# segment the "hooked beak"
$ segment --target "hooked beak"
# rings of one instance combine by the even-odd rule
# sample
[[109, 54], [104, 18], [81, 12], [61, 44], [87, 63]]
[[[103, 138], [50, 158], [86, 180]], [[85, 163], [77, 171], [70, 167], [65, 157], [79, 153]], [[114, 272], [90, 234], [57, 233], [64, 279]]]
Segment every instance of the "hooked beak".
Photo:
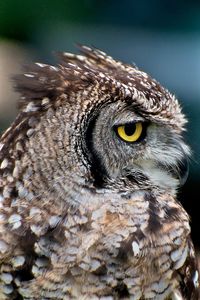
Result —
[[178, 165], [178, 171], [177, 173], [180, 184], [180, 186], [183, 186], [187, 180], [189, 172], [189, 165], [188, 158], [186, 155], [180, 162]]
[[179, 162], [178, 162], [174, 165], [168, 166], [161, 164], [159, 164], [161, 168], [166, 170], [171, 176], [179, 181], [179, 185], [182, 186], [184, 185], [187, 180], [189, 172], [189, 165], [188, 156], [185, 154]]
[[189, 165], [188, 158], [185, 154], [184, 157], [180, 160], [176, 166], [169, 166], [171, 167], [167, 168], [168, 172], [172, 174], [172, 176], [178, 180], [180, 186], [183, 186], [187, 180], [189, 172]]

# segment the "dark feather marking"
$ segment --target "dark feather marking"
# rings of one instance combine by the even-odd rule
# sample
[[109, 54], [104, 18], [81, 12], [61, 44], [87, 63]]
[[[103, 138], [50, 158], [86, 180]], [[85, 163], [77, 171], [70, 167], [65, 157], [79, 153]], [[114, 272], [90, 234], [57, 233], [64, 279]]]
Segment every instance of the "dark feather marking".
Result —
[[149, 202], [149, 214], [148, 229], [150, 232], [154, 232], [154, 233], [160, 230], [162, 226], [162, 223], [159, 216], [158, 215], [158, 210], [159, 210], [157, 201], [154, 195], [151, 194], [153, 193], [146, 193], [145, 196], [145, 200]]
[[121, 299], [125, 298], [126, 300], [129, 296], [128, 288], [127, 288], [126, 284], [125, 284], [122, 282], [120, 282], [114, 289], [114, 290], [116, 294], [117, 298]]
[[13, 272], [13, 274], [14, 278], [19, 278], [21, 282], [22, 281], [28, 281], [34, 278], [34, 277], [31, 270], [34, 262], [37, 256], [34, 249], [34, 246], [37, 239], [30, 229], [29, 229], [25, 232], [27, 233], [23, 236], [19, 237], [19, 243], [21, 247], [21, 248], [26, 254], [26, 261], [24, 265], [20, 269]]
[[166, 219], [168, 222], [179, 219], [180, 211], [178, 208], [174, 207], [166, 207], [165, 209]]
[[93, 140], [92, 135], [96, 120], [98, 115], [96, 115], [93, 119], [89, 120], [85, 135], [85, 145], [82, 147], [84, 154], [89, 162], [90, 164], [91, 173], [92, 173], [94, 180], [94, 185], [99, 188], [104, 186], [105, 180], [108, 175], [104, 166], [102, 163], [102, 159], [99, 157], [94, 149], [93, 144]]
[[127, 240], [123, 241], [120, 245], [119, 252], [117, 258], [123, 261], [125, 261], [127, 260], [129, 255], [133, 256], [133, 252], [132, 245], [133, 241], [141, 241], [145, 236], [139, 227], [134, 234], [131, 235]]

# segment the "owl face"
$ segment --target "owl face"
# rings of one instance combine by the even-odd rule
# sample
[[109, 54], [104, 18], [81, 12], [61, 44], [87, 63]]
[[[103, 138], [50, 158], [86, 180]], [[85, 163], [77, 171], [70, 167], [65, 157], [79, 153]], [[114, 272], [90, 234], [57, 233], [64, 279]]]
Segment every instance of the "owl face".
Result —
[[[132, 66], [116, 61], [101, 51], [83, 46], [81, 50], [83, 55], [76, 55], [69, 53], [60, 54], [61, 63], [56, 67], [40, 64], [36, 64], [28, 68], [23, 75], [17, 77], [17, 89], [22, 95], [21, 106], [23, 123], [19, 118], [18, 123], [33, 132], [30, 120], [33, 114], [41, 118], [39, 132], [44, 132], [39, 139], [37, 134], [30, 139], [33, 148], [38, 147], [36, 152], [40, 154], [41, 162], [40, 169], [45, 169], [49, 162], [44, 162], [51, 157], [51, 177], [57, 180], [61, 175], [56, 173], [61, 164], [64, 170], [62, 180], [66, 181], [65, 188], [72, 180], [72, 186], [77, 179], [71, 179], [73, 173], [79, 178], [89, 178], [97, 185], [105, 184], [111, 181], [119, 182], [123, 179], [127, 185], [127, 180], [134, 182], [134, 188], [154, 187], [175, 191], [178, 186], [186, 181], [188, 170], [187, 158], [189, 154], [189, 149], [182, 139], [182, 132], [186, 121], [177, 99], [147, 74]], [[48, 145], [50, 139], [52, 147], [46, 147], [43, 152], [44, 145]], [[39, 160], [35, 159], [37, 165]], [[14, 140], [10, 135], [9, 139]], [[52, 173], [52, 169], [57, 171]]]
[[152, 183], [151, 185], [159, 186], [159, 188], [176, 189], [177, 186], [184, 183], [187, 177], [188, 171], [187, 162], [187, 158], [189, 154], [189, 148], [183, 141], [180, 135], [169, 126], [150, 120], [139, 112], [132, 106], [120, 101], [118, 101], [101, 108], [99, 113], [96, 118], [92, 123], [91, 133], [92, 142], [89, 146], [89, 151], [92, 151], [99, 168], [102, 172], [102, 176], [113, 179], [118, 179], [122, 177], [134, 178], [144, 178]]

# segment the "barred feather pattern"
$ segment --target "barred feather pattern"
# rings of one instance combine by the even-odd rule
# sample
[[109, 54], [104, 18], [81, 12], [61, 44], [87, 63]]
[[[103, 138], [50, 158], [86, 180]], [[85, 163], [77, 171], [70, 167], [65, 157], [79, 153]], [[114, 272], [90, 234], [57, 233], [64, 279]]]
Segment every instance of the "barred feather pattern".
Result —
[[[58, 53], [59, 65], [53, 66], [38, 63], [25, 67], [24, 74], [15, 76], [16, 88], [21, 94], [19, 105], [19, 113], [15, 121], [0, 139], [0, 299], [44, 299], [94, 299], [109, 300], [122, 299], [143, 300], [147, 299], [164, 300], [199, 300], [199, 273], [193, 245], [190, 236], [189, 217], [175, 196], [180, 182], [174, 176], [175, 171], [180, 174], [179, 163], [184, 157], [189, 155], [189, 151], [182, 138], [182, 134], [186, 120], [177, 99], [147, 74], [130, 65], [115, 60], [101, 51], [80, 45], [81, 54]], [[169, 145], [163, 145], [160, 140], [156, 149], [152, 149], [152, 145], [148, 146], [148, 137], [142, 145], [138, 145], [133, 159], [125, 160], [123, 154], [114, 149], [121, 146], [112, 133], [113, 143], [108, 139], [103, 140], [104, 129], [100, 126], [104, 121], [107, 129], [113, 119], [109, 119], [113, 112], [116, 119], [125, 114], [126, 118], [133, 115], [152, 124], [148, 132], [154, 136], [160, 130]], [[174, 183], [155, 180], [156, 168]], [[132, 151], [124, 146], [123, 151]]]

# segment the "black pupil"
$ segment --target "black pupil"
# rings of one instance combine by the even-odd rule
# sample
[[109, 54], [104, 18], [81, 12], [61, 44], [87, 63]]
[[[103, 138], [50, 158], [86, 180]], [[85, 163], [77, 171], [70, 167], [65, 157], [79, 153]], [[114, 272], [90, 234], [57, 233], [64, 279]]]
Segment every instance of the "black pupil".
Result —
[[136, 130], [136, 124], [134, 123], [128, 123], [130, 124], [126, 124], [124, 128], [124, 130], [126, 134], [126, 135], [130, 136], [134, 134]]

